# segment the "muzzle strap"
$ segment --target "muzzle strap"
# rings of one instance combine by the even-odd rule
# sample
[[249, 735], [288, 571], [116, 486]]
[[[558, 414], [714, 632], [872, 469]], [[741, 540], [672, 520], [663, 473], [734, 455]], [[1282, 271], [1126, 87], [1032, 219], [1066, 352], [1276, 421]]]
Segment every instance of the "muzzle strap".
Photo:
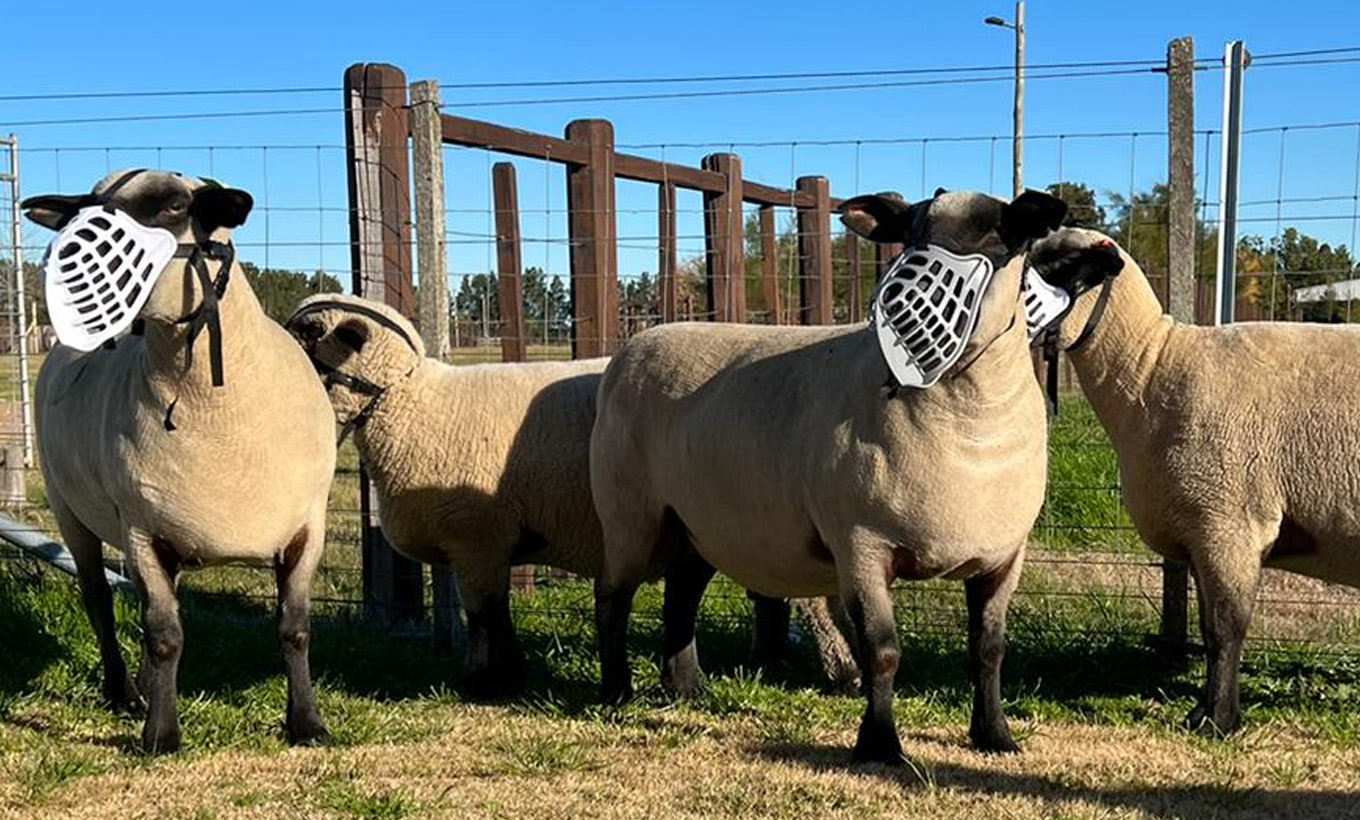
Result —
[[[225, 293], [234, 261], [234, 247], [229, 243], [208, 241], [200, 244], [181, 245], [176, 253], [176, 257], [187, 257], [187, 264], [196, 272], [203, 295], [200, 307], [180, 322], [189, 323], [187, 338], [186, 365], [191, 367], [193, 363], [194, 345], [201, 332], [207, 327], [212, 384], [216, 387], [224, 385], [224, 375], [222, 333], [219, 303]], [[210, 276], [206, 260], [209, 258], [220, 261], [219, 273], [215, 279]]]

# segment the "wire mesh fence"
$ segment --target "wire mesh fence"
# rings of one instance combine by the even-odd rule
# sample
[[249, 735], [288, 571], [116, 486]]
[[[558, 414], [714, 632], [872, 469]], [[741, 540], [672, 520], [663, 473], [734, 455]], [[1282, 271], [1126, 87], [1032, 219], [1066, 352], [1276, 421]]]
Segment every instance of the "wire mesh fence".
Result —
[[[24, 194], [81, 191], [106, 174], [128, 167], [170, 168], [226, 181], [254, 193], [256, 209], [234, 238], [252, 286], [270, 315], [282, 321], [301, 297], [322, 290], [351, 290], [353, 243], [345, 144], [276, 141], [268, 121], [261, 119], [257, 145], [174, 144], [172, 123], [163, 145], [46, 146], [26, 141], [21, 147]], [[1357, 264], [1353, 254], [1360, 217], [1360, 121], [1261, 126], [1245, 131], [1238, 298], [1238, 318], [1352, 322]], [[1049, 489], [1016, 608], [1026, 618], [1084, 632], [1155, 633], [1160, 604], [1160, 561], [1142, 546], [1120, 501], [1118, 464], [1108, 440], [1067, 373], [1064, 409], [1051, 432]], [[572, 249], [566, 174], [554, 158], [511, 157], [481, 148], [447, 146], [443, 148], [446, 281], [451, 364], [499, 361], [504, 336], [497, 284], [497, 232], [491, 168], [507, 160], [518, 170], [518, 223], [522, 248], [524, 339], [528, 359], [569, 359], [573, 332]], [[615, 148], [667, 165], [700, 168], [709, 154], [739, 154], [744, 178], [793, 192], [802, 176], [825, 175], [834, 197], [891, 189], [910, 200], [930, 197], [937, 187], [1009, 193], [1009, 135], [938, 136], [661, 143], [619, 141]], [[1166, 131], [1034, 133], [1027, 137], [1026, 179], [1070, 202], [1072, 219], [1106, 231], [1131, 251], [1164, 299], [1168, 285]], [[625, 338], [666, 319], [660, 273], [668, 253], [675, 261], [676, 319], [704, 322], [718, 317], [705, 285], [713, 255], [711, 204], [700, 190], [676, 189], [673, 238], [665, 236], [656, 185], [619, 179], [614, 187], [619, 320]], [[4, 196], [0, 324], [0, 445], [24, 438], [20, 345], [24, 345], [35, 375], [53, 340], [43, 304], [39, 266], [47, 237], [39, 227], [22, 223], [15, 255], [11, 196]], [[760, 323], [797, 324], [807, 280], [802, 271], [797, 205], [745, 203], [739, 211], [745, 320]], [[1336, 647], [1360, 641], [1356, 592], [1291, 576], [1270, 575], [1252, 635], [1264, 642], [1305, 641]], [[327, 553], [315, 588], [318, 602], [355, 607], [362, 599], [357, 453], [345, 446], [331, 497]], [[882, 261], [867, 242], [854, 241], [833, 219], [822, 238], [830, 243], [833, 321], [862, 321]], [[1200, 320], [1211, 317], [1218, 184], [1218, 131], [1196, 130], [1196, 268]], [[961, 592], [948, 583], [902, 585], [902, 617], [918, 631], [961, 631], [965, 620]], [[185, 583], [199, 589], [273, 599], [268, 577], [229, 567], [189, 576]], [[39, 472], [32, 462], [24, 469], [25, 498], [7, 505], [22, 520], [55, 538]], [[565, 608], [588, 620], [590, 601], [583, 584], [539, 568], [539, 584], [581, 586]], [[19, 335], [18, 281], [27, 284], [26, 331]]]

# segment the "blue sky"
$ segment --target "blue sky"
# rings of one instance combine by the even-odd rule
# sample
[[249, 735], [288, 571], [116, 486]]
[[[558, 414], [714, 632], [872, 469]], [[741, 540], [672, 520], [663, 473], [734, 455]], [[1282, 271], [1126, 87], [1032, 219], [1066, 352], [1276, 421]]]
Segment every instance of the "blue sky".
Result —
[[[633, 151], [691, 164], [731, 142], [778, 142], [772, 147], [738, 147], [748, 177], [780, 186], [803, 174], [826, 174], [836, 195], [891, 188], [915, 197], [938, 186], [1008, 191], [1011, 82], [701, 99], [475, 107], [474, 102], [646, 91], [635, 87], [476, 91], [449, 87], [462, 82], [866, 70], [1009, 64], [1011, 32], [982, 25], [985, 15], [1012, 16], [1012, 2], [953, 2], [853, 5], [710, 2], [682, 3], [293, 3], [181, 4], [65, 3], [55, 20], [49, 3], [9, 3], [1, 14], [8, 37], [0, 56], [5, 95], [124, 91], [321, 87], [316, 93], [169, 98], [0, 101], [0, 133], [19, 133], [25, 193], [84, 190], [108, 168], [155, 165], [216, 177], [253, 191], [260, 208], [238, 238], [248, 258], [280, 268], [348, 270], [340, 79], [351, 62], [392, 62], [412, 79], [437, 78], [452, 112], [557, 135], [572, 118], [603, 117], [613, 121], [619, 145], [670, 143]], [[1030, 64], [1160, 59], [1173, 36], [1193, 35], [1199, 57], [1219, 57], [1227, 40], [1241, 37], [1255, 54], [1360, 46], [1360, 3], [1316, 2], [1303, 14], [1298, 4], [1181, 2], [1110, 3], [1032, 0], [1027, 8]], [[1281, 132], [1265, 130], [1245, 138], [1244, 195], [1247, 232], [1272, 234], [1278, 221], [1351, 245], [1359, 130], [1349, 127], [1287, 133], [1281, 176]], [[1165, 79], [1152, 74], [1030, 81], [1027, 96], [1027, 131], [1033, 135], [1164, 130]], [[1360, 121], [1360, 63], [1305, 67], [1259, 67], [1247, 73], [1247, 128]], [[1158, 136], [1030, 140], [1026, 182], [1043, 186], [1062, 175], [1112, 192], [1145, 188], [1165, 175], [1165, 141]], [[446, 152], [451, 267], [455, 275], [489, 267], [489, 163], [502, 158], [453, 148]], [[527, 160], [519, 164], [524, 236], [526, 264], [567, 271], [562, 168]], [[620, 272], [654, 271], [655, 195], [652, 186], [619, 183]], [[38, 125], [33, 121], [204, 112], [251, 112], [320, 109], [321, 113], [145, 122]], [[1220, 128], [1221, 78], [1216, 70], [1197, 74], [1197, 128]], [[996, 142], [813, 146], [789, 141], [906, 139], [996, 135]], [[698, 194], [680, 197], [682, 252], [701, 252]], [[1218, 143], [1197, 161], [1211, 200], [1217, 197]], [[36, 226], [25, 231], [25, 244], [42, 245], [48, 237]], [[761, 81], [747, 87], [799, 84]]]

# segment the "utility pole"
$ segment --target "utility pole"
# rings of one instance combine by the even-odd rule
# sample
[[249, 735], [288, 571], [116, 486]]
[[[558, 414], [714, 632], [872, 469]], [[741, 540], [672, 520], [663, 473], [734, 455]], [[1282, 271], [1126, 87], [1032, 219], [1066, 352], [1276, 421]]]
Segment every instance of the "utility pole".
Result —
[[989, 17], [984, 20], [985, 24], [1011, 29], [1015, 34], [1015, 65], [1013, 121], [1013, 193], [1016, 197], [1024, 191], [1023, 176], [1024, 89], [1024, 73], [1026, 42], [1025, 35], [1025, 2], [1018, 0], [1015, 11], [1015, 20], [1013, 24], [999, 17]]

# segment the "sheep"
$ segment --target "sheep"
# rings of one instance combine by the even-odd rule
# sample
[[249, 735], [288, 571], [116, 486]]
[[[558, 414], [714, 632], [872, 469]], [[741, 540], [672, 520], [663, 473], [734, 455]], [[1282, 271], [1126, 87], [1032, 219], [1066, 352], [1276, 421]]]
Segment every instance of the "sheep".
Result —
[[[1207, 658], [1207, 678], [1201, 698], [1187, 718], [1187, 727], [1205, 735], [1233, 732], [1241, 726], [1238, 681], [1241, 654], [1263, 568], [1273, 567], [1352, 586], [1360, 584], [1360, 472], [1354, 463], [1360, 440], [1353, 399], [1360, 384], [1360, 334], [1356, 328], [1267, 322], [1208, 327], [1180, 324], [1164, 313], [1142, 269], [1112, 240], [1092, 230], [1065, 228], [1035, 245], [1028, 259], [1039, 277], [1064, 289], [1109, 283], [1081, 294], [1057, 327], [1057, 346], [1066, 349], [1083, 389], [1118, 454], [1124, 502], [1141, 538], [1153, 550], [1170, 559], [1188, 561], [1198, 588], [1200, 621]], [[1095, 313], [1100, 290], [1109, 289], [1103, 316]]]
[[666, 669], [682, 682], [697, 670], [693, 637], [696, 602], [714, 568], [769, 597], [841, 594], [854, 626], [867, 703], [854, 751], [855, 761], [905, 762], [892, 716], [893, 681], [899, 657], [890, 589], [893, 579], [963, 579], [968, 594], [970, 671], [974, 692], [970, 739], [983, 752], [1018, 751], [1003, 714], [999, 679], [1007, 604], [1020, 575], [1026, 538], [1042, 504], [1046, 467], [1045, 407], [1032, 373], [1019, 299], [1022, 253], [1030, 241], [1057, 227], [1066, 211], [1061, 200], [1030, 190], [1008, 204], [980, 193], [942, 192], [914, 205], [883, 196], [856, 196], [840, 209], [846, 227], [874, 242], [904, 242], [910, 255], [927, 246], [985, 255], [997, 272], [981, 298], [978, 324], [957, 363], [930, 389], [884, 388], [888, 370], [873, 328], [676, 324], [648, 330], [627, 341], [604, 373], [590, 454], [591, 480], [606, 546], [596, 594], [604, 700], [617, 703], [632, 695], [625, 633], [634, 593], [651, 570], [669, 562], [665, 588]]
[[[248, 193], [163, 171], [132, 171], [109, 175], [84, 196], [38, 196], [23, 202], [28, 219], [58, 231], [91, 204], [118, 209], [144, 226], [169, 230], [182, 254], [169, 261], [139, 313], [140, 330], [85, 353], [59, 344], [44, 361], [36, 386], [37, 443], [50, 509], [75, 560], [84, 604], [99, 644], [104, 674], [103, 695], [116, 710], [137, 710], [147, 698], [142, 744], [149, 753], [174, 752], [182, 745], [176, 698], [176, 674], [184, 640], [175, 588], [179, 571], [236, 562], [274, 569], [278, 588], [277, 627], [288, 679], [287, 734], [292, 744], [319, 744], [328, 738], [312, 688], [308, 659], [310, 584], [325, 541], [326, 507], [335, 458], [330, 406], [311, 365], [286, 332], [264, 314], [231, 250], [230, 231], [244, 222], [253, 204]], [[129, 675], [116, 640], [111, 593], [103, 572], [101, 541], [123, 552], [142, 605], [143, 661], [136, 683]]]
[[[322, 374], [342, 430], [352, 429], [362, 460], [376, 485], [384, 533], [397, 551], [418, 561], [453, 568], [467, 616], [471, 644], [465, 688], [477, 695], [506, 694], [522, 685], [525, 665], [510, 619], [508, 583], [511, 565], [531, 563], [557, 567], [588, 578], [598, 575], [603, 536], [591, 497], [587, 461], [598, 384], [607, 360], [451, 366], [427, 357], [420, 337], [408, 319], [387, 305], [344, 295], [318, 295], [303, 301], [286, 324]], [[852, 688], [858, 673], [822, 602], [798, 602], [810, 622], [833, 684]], [[788, 628], [788, 604], [758, 598], [756, 657], [765, 663], [778, 659]]]

